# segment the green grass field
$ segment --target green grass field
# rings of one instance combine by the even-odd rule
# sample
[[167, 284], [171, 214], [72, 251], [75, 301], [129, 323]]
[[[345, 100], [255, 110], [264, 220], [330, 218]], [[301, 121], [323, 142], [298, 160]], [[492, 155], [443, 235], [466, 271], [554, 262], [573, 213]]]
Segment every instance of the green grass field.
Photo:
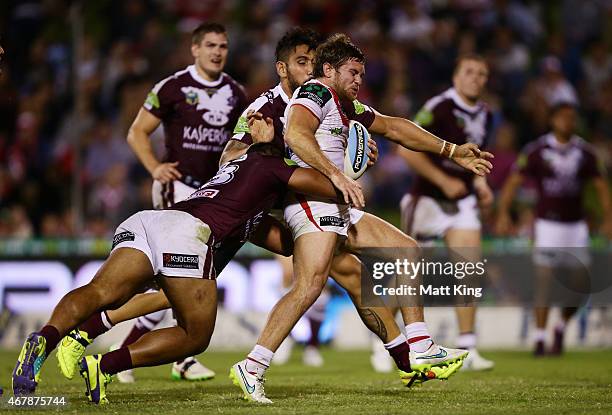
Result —
[[[442, 414], [612, 414], [612, 359], [609, 352], [572, 352], [561, 358], [534, 359], [526, 352], [493, 352], [484, 354], [497, 362], [496, 370], [486, 373], [460, 373], [446, 382], [432, 381], [419, 388], [409, 390], [403, 387], [395, 374], [376, 374], [370, 369], [368, 352], [323, 350], [327, 365], [319, 369], [307, 368], [300, 364], [301, 353], [296, 352], [289, 364], [269, 369], [266, 393], [275, 403], [271, 406], [262, 406], [243, 401], [239, 390], [233, 386], [227, 376], [229, 366], [242, 357], [242, 353], [209, 353], [202, 357], [203, 362], [217, 372], [217, 377], [211, 381], [195, 383], [169, 380], [170, 367], [146, 368], [136, 370], [137, 384], [125, 385], [114, 382], [109, 386], [109, 406], [97, 407], [88, 403], [84, 395], [84, 383], [80, 377], [69, 381], [60, 376], [54, 353], [47, 362], [37, 394], [41, 396], [66, 396], [69, 404], [60, 411], [69, 413], [160, 414], [265, 414], [404, 414], [413, 413]], [[17, 352], [0, 351], [0, 383], [5, 391], [0, 412], [6, 412], [6, 402], [10, 396], [10, 378]], [[14, 410], [11, 412], [32, 413], [37, 411]], [[55, 410], [46, 409], [40, 413], [49, 413]]]

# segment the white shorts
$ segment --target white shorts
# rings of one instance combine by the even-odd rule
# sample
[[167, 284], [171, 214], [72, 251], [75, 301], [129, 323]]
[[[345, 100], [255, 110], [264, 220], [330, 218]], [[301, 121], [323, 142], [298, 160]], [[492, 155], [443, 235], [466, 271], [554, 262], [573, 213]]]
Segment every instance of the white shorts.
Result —
[[590, 263], [590, 256], [588, 252], [589, 242], [589, 230], [586, 221], [568, 222], [560, 222], [537, 218], [534, 224], [534, 247], [536, 248], [534, 256], [534, 261], [539, 265], [549, 266], [566, 265], [574, 264], [588, 266]]
[[477, 203], [477, 199], [475, 195], [470, 195], [453, 203], [448, 206], [455, 208], [451, 211], [445, 211], [438, 201], [428, 196], [415, 196], [407, 193], [402, 199], [400, 203], [401, 215], [401, 229], [407, 234], [414, 237], [419, 240], [443, 237], [449, 229], [476, 230], [481, 230], [481, 225]]
[[128, 247], [139, 250], [147, 256], [152, 266], [155, 275], [160, 274], [165, 276], [215, 279], [212, 250], [208, 244], [211, 234], [209, 226], [195, 217], [185, 212], [172, 210], [157, 211], [152, 210], [138, 212], [122, 222], [116, 230], [113, 240], [112, 253], [115, 249]]
[[333, 232], [346, 237], [352, 218], [356, 222], [363, 216], [363, 212], [357, 211], [351, 214], [351, 210], [347, 204], [337, 204], [305, 197], [303, 195], [291, 193], [287, 197], [284, 212], [284, 218], [290, 230], [292, 231], [294, 240], [303, 234], [315, 232]]
[[177, 203], [186, 199], [197, 189], [189, 186], [177, 180], [171, 181], [163, 184], [155, 179], [152, 186], [152, 201], [154, 209], [159, 210], [170, 207]]

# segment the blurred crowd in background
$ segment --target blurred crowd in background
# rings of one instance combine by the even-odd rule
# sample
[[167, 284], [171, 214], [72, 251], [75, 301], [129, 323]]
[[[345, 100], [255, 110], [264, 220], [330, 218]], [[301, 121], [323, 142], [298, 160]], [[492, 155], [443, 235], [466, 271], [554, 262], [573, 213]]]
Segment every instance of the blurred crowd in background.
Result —
[[[108, 237], [122, 220], [135, 211], [151, 208], [151, 179], [125, 143], [127, 130], [153, 84], [194, 62], [190, 54], [190, 32], [200, 21], [217, 21], [227, 26], [231, 48], [226, 72], [244, 84], [251, 99], [277, 83], [274, 62], [275, 43], [290, 26], [305, 25], [326, 34], [345, 31], [366, 54], [366, 80], [359, 99], [386, 114], [412, 118], [426, 100], [449, 87], [456, 56], [466, 53], [480, 53], [489, 61], [491, 74], [485, 99], [495, 115], [495, 129], [489, 147], [497, 157], [489, 180], [495, 192], [499, 190], [523, 145], [546, 132], [548, 108], [561, 101], [577, 104], [581, 115], [580, 135], [592, 143], [609, 168], [612, 162], [612, 2], [605, 0], [532, 1], [528, 0], [338, 0], [103, 0], [82, 2], [77, 20], [73, 0], [9, 1], [0, 2], [0, 43], [5, 51], [0, 68], [0, 237]], [[407, 165], [384, 140], [377, 140], [382, 154], [378, 163], [365, 178], [369, 195], [367, 208], [397, 224], [399, 198], [410, 189], [412, 175]], [[519, 197], [526, 208], [517, 210], [515, 235], [528, 235], [532, 217], [528, 202], [533, 195], [527, 190]], [[82, 189], [82, 206], [74, 201], [73, 189]], [[163, 138], [158, 130], [155, 140], [159, 148]]]

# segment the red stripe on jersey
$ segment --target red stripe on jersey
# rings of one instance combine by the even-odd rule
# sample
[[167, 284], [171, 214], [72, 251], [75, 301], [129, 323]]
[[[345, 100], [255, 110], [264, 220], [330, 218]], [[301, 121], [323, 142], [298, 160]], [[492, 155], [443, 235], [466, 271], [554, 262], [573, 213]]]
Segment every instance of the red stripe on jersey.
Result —
[[331, 93], [336, 105], [342, 121], [344, 125], [348, 127], [349, 125], [349, 120], [345, 113], [344, 112], [341, 105], [340, 104], [339, 99], [336, 92], [331, 88], [328, 87], [328, 89]]
[[298, 201], [299, 201], [301, 206], [304, 210], [309, 220], [314, 224], [316, 228], [323, 232], [325, 231], [316, 223], [316, 222], [313, 216], [310, 208], [306, 200], [303, 195], [300, 195], [296, 194], [296, 197]]
[[299, 106], [304, 108], [308, 110], [317, 120], [321, 121], [320, 117], [315, 114], [311, 109], [306, 106], [302, 104], [296, 103], [295, 103], [291, 105], [291, 107], [295, 106]]

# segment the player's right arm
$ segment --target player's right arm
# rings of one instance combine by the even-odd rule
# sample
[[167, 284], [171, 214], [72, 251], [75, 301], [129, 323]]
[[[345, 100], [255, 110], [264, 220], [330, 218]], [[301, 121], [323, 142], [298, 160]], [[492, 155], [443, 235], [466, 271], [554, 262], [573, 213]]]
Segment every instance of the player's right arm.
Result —
[[357, 206], [365, 206], [365, 201], [361, 187], [358, 183], [344, 175], [324, 154], [321, 150], [315, 138], [315, 133], [320, 124], [319, 120], [310, 110], [303, 106], [299, 105], [294, 105], [290, 108], [287, 124], [287, 129], [285, 133], [285, 140], [292, 150], [299, 158], [312, 167], [320, 172], [332, 182], [343, 195], [345, 203], [352, 203]]
[[512, 222], [510, 215], [510, 208], [515, 195], [518, 189], [521, 185], [524, 179], [523, 175], [518, 171], [514, 171], [506, 180], [500, 193], [497, 216], [495, 226], [496, 233], [500, 235], [507, 235], [510, 230]]
[[398, 154], [407, 161], [414, 172], [430, 181], [436, 186], [450, 199], [457, 199], [467, 194], [468, 190], [463, 181], [448, 175], [431, 161], [427, 155], [421, 152], [416, 152], [403, 147], [398, 147]]
[[150, 136], [160, 124], [161, 120], [145, 109], [141, 108], [129, 129], [127, 139], [128, 143], [141, 162], [155, 180], [165, 183], [172, 180], [178, 179], [182, 176], [176, 168], [179, 162], [169, 163], [162, 163], [155, 156], [151, 142]]

